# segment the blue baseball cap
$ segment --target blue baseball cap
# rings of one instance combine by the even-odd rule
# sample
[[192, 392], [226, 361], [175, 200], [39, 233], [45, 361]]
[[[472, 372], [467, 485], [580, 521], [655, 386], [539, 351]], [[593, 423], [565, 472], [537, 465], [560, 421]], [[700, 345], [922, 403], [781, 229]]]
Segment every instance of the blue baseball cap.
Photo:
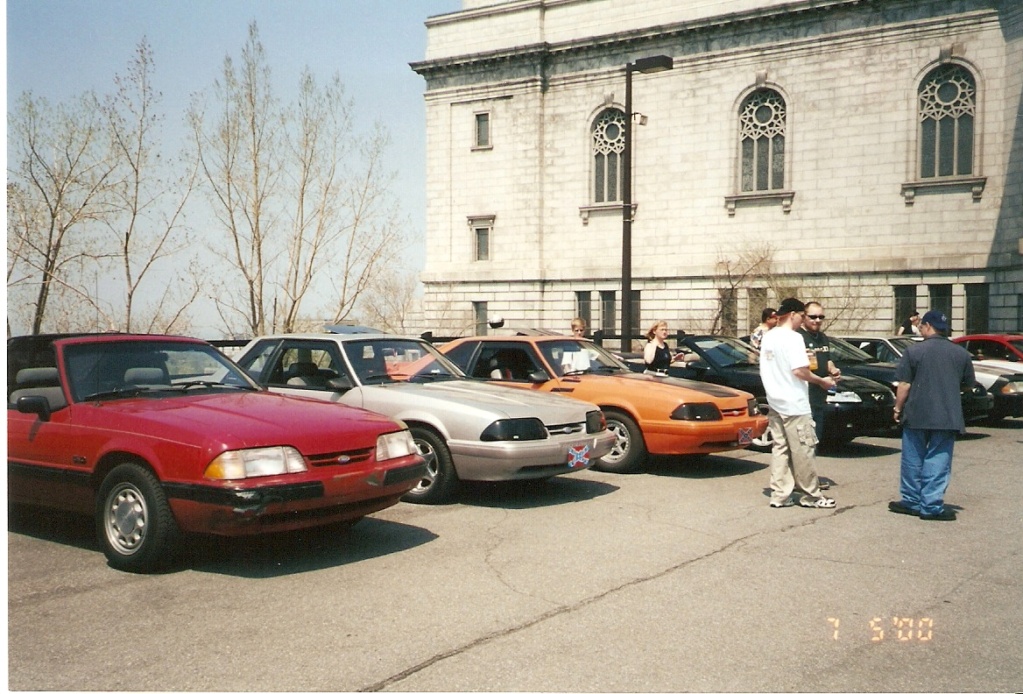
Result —
[[946, 315], [939, 311], [935, 310], [930, 310], [921, 318], [921, 323], [930, 325], [935, 329], [946, 334], [949, 329], [949, 321]]

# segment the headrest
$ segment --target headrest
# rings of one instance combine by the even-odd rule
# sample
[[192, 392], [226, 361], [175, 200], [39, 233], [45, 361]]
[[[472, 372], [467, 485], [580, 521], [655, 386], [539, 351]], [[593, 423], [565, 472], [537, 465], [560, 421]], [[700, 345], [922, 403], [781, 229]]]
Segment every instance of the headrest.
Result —
[[59, 380], [58, 371], [56, 367], [33, 367], [19, 370], [16, 375], [16, 384], [21, 387], [29, 388], [34, 387], [40, 387], [59, 386]]
[[125, 383], [129, 385], [161, 385], [167, 383], [167, 379], [162, 369], [153, 367], [137, 367], [126, 370], [124, 378]]

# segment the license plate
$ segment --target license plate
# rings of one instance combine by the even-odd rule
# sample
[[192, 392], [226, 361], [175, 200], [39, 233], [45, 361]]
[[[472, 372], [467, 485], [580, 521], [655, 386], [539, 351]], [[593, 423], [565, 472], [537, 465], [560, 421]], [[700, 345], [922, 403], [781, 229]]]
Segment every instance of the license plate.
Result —
[[747, 445], [752, 444], [753, 440], [753, 428], [748, 428], [744, 427], [739, 429], [738, 436], [738, 445]]
[[578, 445], [570, 448], [568, 452], [567, 464], [569, 468], [586, 467], [589, 461], [590, 449], [589, 445]]

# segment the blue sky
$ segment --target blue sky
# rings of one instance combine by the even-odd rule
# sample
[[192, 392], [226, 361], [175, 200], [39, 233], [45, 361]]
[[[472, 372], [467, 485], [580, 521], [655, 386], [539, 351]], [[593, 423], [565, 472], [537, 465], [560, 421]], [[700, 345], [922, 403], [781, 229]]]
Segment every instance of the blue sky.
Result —
[[[288, 95], [307, 65], [322, 84], [337, 71], [354, 101], [361, 127], [368, 127], [377, 120], [385, 124], [392, 138], [388, 163], [398, 174], [396, 189], [420, 239], [424, 229], [425, 128], [423, 98], [424, 80], [407, 66], [424, 58], [426, 41], [425, 18], [460, 10], [459, 0], [6, 0], [7, 92], [8, 104], [26, 90], [58, 103], [92, 88], [99, 93], [112, 92], [114, 75], [125, 70], [139, 41], [145, 36], [154, 52], [156, 82], [161, 93], [168, 145], [183, 129], [181, 125], [191, 94], [207, 88], [218, 76], [227, 54], [237, 59], [246, 40], [249, 23], [255, 20], [281, 94]], [[411, 266], [421, 268], [422, 252], [413, 254], [418, 260]]]

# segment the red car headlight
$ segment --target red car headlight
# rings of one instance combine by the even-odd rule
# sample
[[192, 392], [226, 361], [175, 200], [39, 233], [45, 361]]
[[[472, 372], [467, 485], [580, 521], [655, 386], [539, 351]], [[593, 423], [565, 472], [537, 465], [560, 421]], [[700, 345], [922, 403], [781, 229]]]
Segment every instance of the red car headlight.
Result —
[[227, 451], [219, 455], [207, 466], [204, 475], [207, 479], [226, 480], [233, 480], [301, 472], [307, 471], [307, 467], [301, 453], [293, 447], [287, 446], [272, 447]]

